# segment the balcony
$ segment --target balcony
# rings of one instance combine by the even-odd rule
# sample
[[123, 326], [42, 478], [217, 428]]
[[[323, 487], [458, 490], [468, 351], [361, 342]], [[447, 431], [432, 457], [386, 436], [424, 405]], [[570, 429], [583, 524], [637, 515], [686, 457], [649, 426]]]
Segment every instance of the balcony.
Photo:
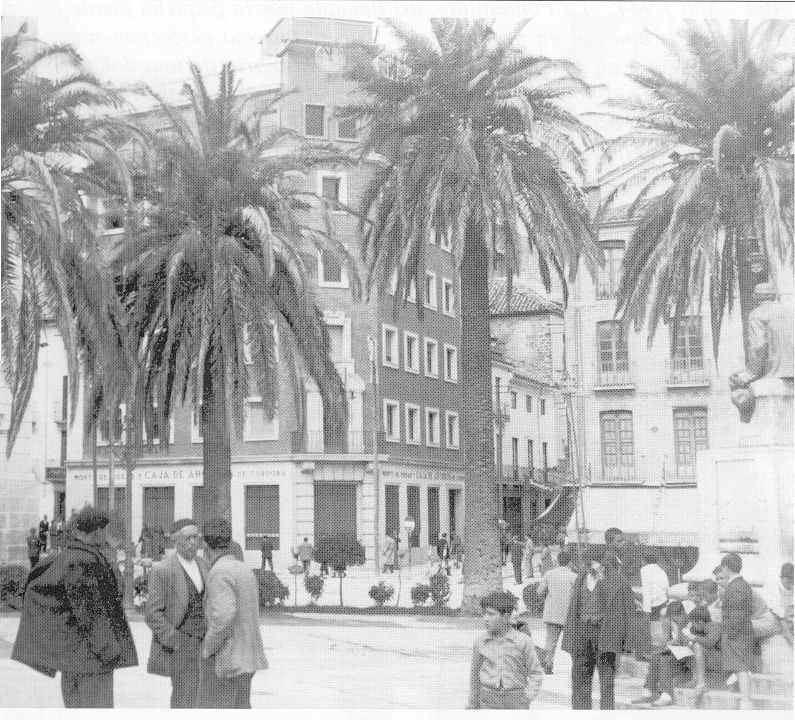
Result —
[[359, 431], [348, 431], [347, 436], [347, 448], [343, 449], [340, 442], [331, 437], [327, 443], [324, 431], [299, 431], [292, 432], [291, 449], [293, 453], [317, 453], [336, 454], [345, 451], [350, 454], [364, 452], [364, 434]]
[[633, 374], [630, 368], [614, 369], [604, 369], [600, 367], [597, 370], [597, 375], [594, 387], [594, 391], [613, 390], [635, 390], [635, 385], [633, 378]]
[[595, 287], [595, 294], [597, 299], [610, 299], [615, 297], [617, 291], [618, 283], [617, 278], [609, 277], [598, 277]]
[[710, 384], [710, 377], [707, 364], [701, 356], [695, 356], [694, 357], [672, 358], [668, 361], [667, 384], [668, 388], [687, 388], [708, 387]]

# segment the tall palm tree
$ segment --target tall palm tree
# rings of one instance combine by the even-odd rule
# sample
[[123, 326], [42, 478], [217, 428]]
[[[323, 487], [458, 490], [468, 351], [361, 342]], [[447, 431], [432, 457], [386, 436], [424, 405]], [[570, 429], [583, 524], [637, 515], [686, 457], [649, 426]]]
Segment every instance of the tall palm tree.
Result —
[[615, 312], [638, 329], [647, 323], [650, 341], [660, 322], [683, 316], [692, 302], [699, 306], [706, 287], [709, 299], [714, 353], [717, 357], [722, 321], [739, 296], [744, 335], [753, 300], [757, 245], [773, 270], [783, 264], [791, 274], [793, 250], [793, 69], [791, 56], [783, 52], [791, 23], [772, 19], [751, 29], [746, 21], [732, 21], [727, 30], [718, 23], [685, 23], [677, 40], [660, 39], [680, 67], [679, 74], [644, 66], [628, 76], [646, 93], [640, 100], [613, 100], [612, 116], [635, 123], [636, 129], [612, 143], [616, 146], [641, 138], [656, 148], [659, 160], [651, 166], [641, 164], [608, 196], [606, 205], [634, 183], [638, 193], [628, 212], [639, 221], [625, 252]]
[[[106, 378], [113, 374], [114, 362], [100, 358], [107, 354], [101, 338], [109, 336], [112, 316], [118, 312], [112, 280], [97, 243], [97, 218], [83, 203], [86, 195], [128, 195], [131, 187], [125, 168], [114, 146], [129, 129], [123, 121], [100, 117], [99, 112], [120, 106], [120, 96], [87, 71], [80, 56], [70, 45], [48, 45], [28, 36], [24, 24], [17, 33], [2, 39], [2, 368], [13, 398], [5, 453], [11, 454], [30, 396], [37, 367], [40, 334], [45, 320], [53, 317], [64, 343], [68, 365], [72, 420], [75, 414], [80, 376], [80, 348], [92, 343], [97, 364], [106, 368]], [[61, 66], [58, 72], [53, 71], [53, 62]]]
[[[514, 44], [525, 23], [504, 39], [497, 39], [489, 21], [432, 20], [433, 37], [426, 37], [389, 22], [402, 47], [392, 54], [376, 48], [362, 48], [348, 75], [360, 84], [363, 100], [346, 108], [343, 114], [362, 117], [366, 127], [361, 156], [374, 159], [378, 166], [362, 200], [363, 260], [368, 270], [368, 290], [385, 288], [393, 272], [397, 269], [397, 298], [402, 298], [412, 279], [422, 293], [429, 233], [451, 238], [460, 274], [462, 327], [462, 386], [468, 390], [462, 416], [466, 477], [464, 605], [475, 608], [481, 595], [501, 586], [494, 463], [489, 316], [489, 269], [496, 253], [503, 254], [509, 281], [518, 268], [520, 245], [527, 242], [548, 290], [556, 276], [565, 294], [582, 258], [590, 267], [599, 260], [582, 195], [562, 165], [564, 161], [573, 173], [580, 172], [580, 148], [595, 135], [558, 101], [587, 87], [573, 63], [523, 54]], [[418, 297], [417, 310], [422, 314], [423, 300]]]
[[347, 426], [347, 404], [342, 382], [329, 354], [329, 336], [308, 284], [303, 252], [311, 248], [331, 249], [348, 264], [353, 280], [357, 277], [353, 261], [335, 238], [331, 224], [310, 224], [307, 214], [323, 199], [290, 188], [284, 173], [306, 170], [319, 162], [341, 159], [333, 148], [306, 146], [296, 134], [280, 130], [268, 132], [260, 121], [269, 109], [247, 116], [241, 108], [232, 67], [228, 63], [221, 68], [217, 95], [210, 97], [200, 70], [191, 65], [193, 82], [182, 89], [190, 105], [187, 118], [159, 97], [160, 110], [169, 120], [169, 132], [150, 139], [155, 152], [146, 194], [154, 204], [145, 214], [117, 261], [130, 313], [140, 331], [140, 398], [134, 423], [145, 420], [144, 408], [157, 402], [160, 429], [166, 439], [169, 414], [177, 402], [201, 403], [205, 495], [203, 513], [230, 516], [231, 429], [242, 435], [245, 398], [256, 393], [262, 397], [264, 416], [272, 419], [279, 394], [277, 343], [281, 366], [290, 367], [295, 385], [306, 373], [317, 382], [322, 398], [328, 439]]

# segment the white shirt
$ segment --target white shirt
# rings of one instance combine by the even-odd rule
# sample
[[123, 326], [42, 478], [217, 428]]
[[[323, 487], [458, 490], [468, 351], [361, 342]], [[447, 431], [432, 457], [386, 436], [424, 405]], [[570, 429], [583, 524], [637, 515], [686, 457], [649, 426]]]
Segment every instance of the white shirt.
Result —
[[650, 613], [652, 608], [666, 603], [668, 598], [669, 581], [667, 575], [659, 565], [652, 563], [643, 566], [640, 571], [642, 594], [642, 608], [644, 612]]
[[188, 575], [199, 593], [203, 592], [203, 582], [200, 570], [198, 564], [195, 559], [191, 560], [184, 559], [177, 551], [176, 555], [177, 559]]

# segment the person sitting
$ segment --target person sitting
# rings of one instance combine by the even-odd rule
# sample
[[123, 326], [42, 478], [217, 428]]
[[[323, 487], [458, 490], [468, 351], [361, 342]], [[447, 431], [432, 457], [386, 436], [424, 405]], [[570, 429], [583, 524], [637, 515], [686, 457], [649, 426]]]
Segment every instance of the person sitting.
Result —
[[721, 624], [712, 619], [707, 605], [703, 604], [694, 608], [687, 616], [687, 625], [682, 629], [682, 634], [693, 653], [693, 671], [694, 681], [693, 685], [696, 691], [695, 702], [697, 708], [700, 704], [706, 689], [706, 678], [707, 672], [720, 672], [721, 666], [720, 646]]
[[674, 678], [676, 671], [686, 669], [684, 665], [693, 653], [682, 633], [687, 621], [683, 605], [678, 601], [672, 601], [667, 605], [664, 616], [652, 623], [651, 631], [652, 650], [643, 695], [632, 702], [640, 704], [650, 704], [654, 707], [664, 707], [673, 704]]

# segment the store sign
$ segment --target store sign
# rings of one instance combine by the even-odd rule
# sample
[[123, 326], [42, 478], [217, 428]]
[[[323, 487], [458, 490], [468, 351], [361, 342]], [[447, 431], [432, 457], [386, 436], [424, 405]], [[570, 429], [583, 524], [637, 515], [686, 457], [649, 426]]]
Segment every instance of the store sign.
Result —
[[[170, 485], [180, 483], [202, 484], [203, 470], [202, 466], [186, 467], [149, 467], [136, 469], [133, 473], [133, 481], [138, 484], [157, 484]], [[254, 484], [269, 481], [287, 479], [290, 475], [288, 466], [271, 466], [263, 465], [250, 465], [238, 468], [232, 467], [232, 481], [246, 484]], [[92, 469], [80, 469], [68, 470], [68, 477], [70, 482], [83, 483], [92, 483]], [[123, 467], [116, 467], [114, 471], [114, 482], [118, 485], [126, 483], [126, 474]], [[108, 484], [108, 472], [106, 467], [97, 469], [97, 480], [100, 485]]]

